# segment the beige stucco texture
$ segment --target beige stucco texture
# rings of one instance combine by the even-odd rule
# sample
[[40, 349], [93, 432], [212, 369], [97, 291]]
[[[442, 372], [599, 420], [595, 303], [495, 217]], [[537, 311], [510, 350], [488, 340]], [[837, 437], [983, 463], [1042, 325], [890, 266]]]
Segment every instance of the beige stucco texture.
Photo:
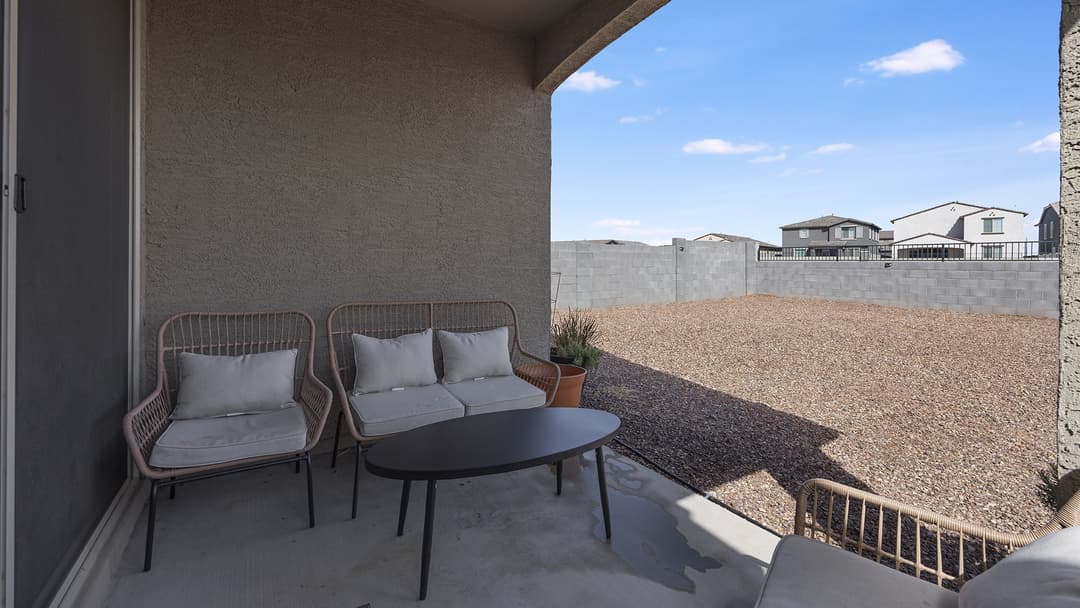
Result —
[[[529, 37], [491, 29], [419, 4], [391, 0], [295, 2], [291, 0], [188, 1], [150, 0], [147, 9], [144, 121], [143, 284], [145, 346], [151, 347], [155, 328], [170, 314], [186, 310], [303, 309], [322, 327], [328, 310], [342, 301], [447, 298], [504, 298], [518, 307], [526, 348], [543, 351], [547, 344], [549, 293], [550, 96], [533, 89], [533, 43]], [[325, 349], [319, 348], [320, 367], [325, 368]]]
[[1061, 268], [1060, 359], [1058, 423], [1058, 468], [1063, 477], [1061, 495], [1066, 496], [1080, 488], [1080, 387], [1080, 213], [1074, 212], [1080, 208], [1080, 104], [1080, 0], [1063, 0], [1062, 11], [1060, 60], [1061, 164]]

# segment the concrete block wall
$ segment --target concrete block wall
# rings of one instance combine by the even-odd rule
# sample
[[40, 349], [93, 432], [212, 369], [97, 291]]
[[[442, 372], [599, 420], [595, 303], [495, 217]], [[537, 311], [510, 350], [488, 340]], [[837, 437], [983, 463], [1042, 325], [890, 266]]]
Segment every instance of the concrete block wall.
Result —
[[676, 270], [677, 280], [675, 301], [690, 301], [742, 296], [747, 294], [747, 262], [756, 258], [756, 247], [755, 243], [731, 243], [699, 242], [676, 239], [673, 244], [676, 250]]
[[697, 242], [674, 239], [672, 246], [612, 245], [584, 242], [552, 242], [551, 247], [551, 269], [561, 273], [558, 298], [558, 308], [585, 308], [689, 301], [762, 294], [854, 301], [881, 305], [932, 308], [966, 312], [1033, 315], [1054, 318], [1058, 316], [1058, 263], [1054, 261], [899, 261], [888, 262], [758, 261], [754, 243], [725, 243]]
[[748, 266], [748, 293], [756, 293], [862, 302], [893, 306], [936, 308], [956, 311], [1004, 314], [1019, 314], [1056, 318], [1058, 314], [1058, 261], [1008, 261], [992, 262], [974, 261], [876, 262], [782, 261], [759, 262], [755, 259]]
[[551, 243], [551, 270], [562, 273], [557, 305], [559, 309], [602, 307], [671, 302], [676, 300], [675, 246], [609, 245], [585, 242], [568, 241]]

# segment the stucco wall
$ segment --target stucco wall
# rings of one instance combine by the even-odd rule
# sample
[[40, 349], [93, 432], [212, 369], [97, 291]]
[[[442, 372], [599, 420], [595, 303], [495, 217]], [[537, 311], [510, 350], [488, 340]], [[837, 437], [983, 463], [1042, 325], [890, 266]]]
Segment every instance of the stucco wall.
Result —
[[[505, 297], [518, 308], [526, 347], [542, 353], [547, 344], [549, 256], [550, 96], [532, 89], [533, 44], [530, 39], [487, 29], [408, 2], [389, 0], [349, 2], [275, 0], [189, 1], [149, 0], [145, 83], [144, 316], [148, 348], [157, 325], [172, 312], [196, 309], [302, 309], [312, 314], [321, 329], [329, 308], [341, 301]], [[319, 367], [325, 371], [325, 346], [319, 341]]]
[[1058, 468], [1064, 479], [1061, 490], [1062, 497], [1080, 489], [1080, 213], [1075, 213], [1074, 209], [1080, 209], [1080, 27], [1080, 0], [1063, 0], [1062, 8], [1060, 59], [1061, 165], [1061, 301], [1058, 445]]
[[[1024, 233], [1024, 215], [1016, 212], [1008, 212], [996, 209], [990, 209], [977, 213], [964, 217], [964, 239], [975, 243], [1014, 242], [1025, 240]], [[983, 233], [983, 222], [984, 218], [1002, 218], [1003, 233]]]
[[905, 217], [899, 218], [893, 221], [895, 241], [901, 241], [929, 233], [934, 233], [953, 238], [960, 239], [964, 238], [963, 224], [960, 220], [963, 215], [979, 210], [979, 207], [962, 203], [954, 203], [939, 206]]

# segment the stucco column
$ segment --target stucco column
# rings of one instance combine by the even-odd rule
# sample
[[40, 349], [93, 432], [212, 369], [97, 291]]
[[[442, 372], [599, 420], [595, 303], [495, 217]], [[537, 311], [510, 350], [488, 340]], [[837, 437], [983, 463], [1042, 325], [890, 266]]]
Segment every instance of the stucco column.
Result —
[[1060, 58], [1061, 186], [1060, 194], [1061, 212], [1060, 351], [1059, 399], [1058, 404], [1058, 468], [1062, 478], [1060, 498], [1068, 497], [1080, 488], [1080, 27], [1080, 0], [1063, 0], [1062, 7]]

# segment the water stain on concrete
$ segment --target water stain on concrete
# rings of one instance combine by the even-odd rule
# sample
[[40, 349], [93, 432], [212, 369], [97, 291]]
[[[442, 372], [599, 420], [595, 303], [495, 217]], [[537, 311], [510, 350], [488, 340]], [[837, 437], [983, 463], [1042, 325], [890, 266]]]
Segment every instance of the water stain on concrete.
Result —
[[[612, 551], [639, 574], [669, 588], [690, 593], [695, 592], [696, 584], [685, 572], [688, 567], [700, 572], [723, 567], [722, 563], [711, 557], [705, 556], [690, 546], [684, 535], [679, 532], [676, 518], [660, 505], [639, 494], [631, 493], [642, 488], [642, 481], [631, 476], [637, 467], [618, 458], [607, 458], [608, 492], [610, 511], [613, 527], [610, 544]], [[601, 508], [598, 503], [592, 511], [597, 522], [594, 528], [594, 535], [601, 540], [605, 537]], [[618, 522], [633, 522], [633, 525], [618, 526]]]

